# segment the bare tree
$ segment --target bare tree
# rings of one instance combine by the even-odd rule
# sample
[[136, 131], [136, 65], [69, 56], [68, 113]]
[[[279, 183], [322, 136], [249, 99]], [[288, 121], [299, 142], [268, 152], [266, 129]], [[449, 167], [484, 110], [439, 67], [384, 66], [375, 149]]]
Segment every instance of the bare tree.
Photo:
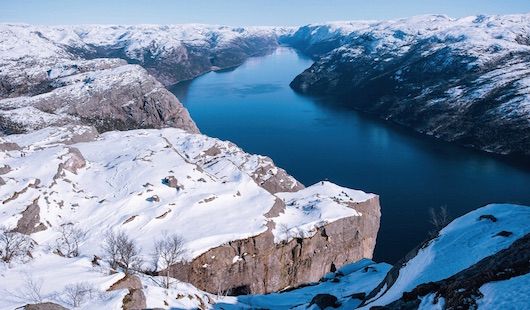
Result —
[[7, 296], [12, 296], [17, 302], [24, 303], [42, 303], [45, 298], [42, 293], [43, 279], [36, 279], [29, 274], [25, 273], [23, 279], [23, 285], [15, 290], [13, 291], [9, 290], [5, 290], [3, 294]]
[[0, 229], [0, 259], [7, 263], [11, 262], [14, 258], [24, 257], [29, 255], [31, 248], [31, 243], [30, 238], [25, 235], [13, 231], [6, 228], [2, 226]]
[[140, 268], [142, 264], [141, 252], [139, 247], [137, 247], [134, 241], [128, 237], [126, 233], [122, 232], [115, 233], [109, 230], [102, 246], [108, 261], [112, 268], [122, 267], [127, 274], [131, 273], [132, 271]]
[[[159, 267], [164, 268], [166, 273], [165, 276], [164, 287], [169, 288], [171, 283], [170, 282], [170, 267], [178, 263], [181, 259], [185, 252], [184, 247], [184, 243], [183, 239], [179, 235], [175, 234], [170, 235], [164, 234], [161, 239], [155, 241], [155, 246], [153, 256], [153, 261], [155, 270], [158, 270]], [[161, 262], [162, 266], [159, 266]]]
[[447, 208], [446, 206], [442, 206], [438, 209], [431, 208], [429, 209], [430, 217], [430, 223], [434, 226], [434, 230], [430, 234], [434, 236], [437, 235], [439, 231], [447, 225], [450, 221], [450, 217], [448, 214]]
[[80, 283], [71, 284], [66, 286], [62, 294], [61, 299], [63, 302], [75, 308], [82, 306], [86, 302], [93, 299], [98, 298], [99, 292], [91, 285], [85, 282], [78, 282]]
[[67, 257], [77, 257], [79, 254], [79, 246], [86, 238], [87, 232], [77, 227], [70, 223], [59, 226], [58, 230], [60, 235], [56, 242], [56, 251], [61, 255]]

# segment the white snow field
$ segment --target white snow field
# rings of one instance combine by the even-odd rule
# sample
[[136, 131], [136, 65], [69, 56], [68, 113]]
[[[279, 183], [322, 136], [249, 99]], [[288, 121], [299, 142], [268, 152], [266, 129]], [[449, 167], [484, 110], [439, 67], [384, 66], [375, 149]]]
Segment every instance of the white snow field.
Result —
[[[386, 305], [402, 297], [403, 293], [411, 291], [420, 284], [445, 279], [473, 265], [482, 259], [510, 246], [513, 242], [530, 232], [530, 207], [510, 204], [491, 204], [471, 212], [455, 220], [440, 231], [440, 235], [419, 251], [415, 257], [411, 259], [400, 269], [398, 277], [394, 284], [379, 297], [368, 304], [365, 309], [379, 305]], [[481, 215], [492, 215], [497, 219], [496, 223], [486, 219], [479, 220]], [[508, 231], [514, 233], [508, 237], [496, 236], [500, 231]], [[526, 296], [526, 301], [530, 300], [530, 296]]]

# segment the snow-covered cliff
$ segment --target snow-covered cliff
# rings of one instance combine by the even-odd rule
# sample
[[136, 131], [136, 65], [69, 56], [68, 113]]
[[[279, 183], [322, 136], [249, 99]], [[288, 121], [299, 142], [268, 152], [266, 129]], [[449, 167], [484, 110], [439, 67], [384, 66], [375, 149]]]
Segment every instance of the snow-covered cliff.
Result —
[[478, 16], [454, 19], [441, 15], [429, 15], [390, 21], [374, 21], [344, 22], [305, 26], [281, 38], [282, 42], [293, 46], [316, 58], [315, 64], [297, 77], [291, 84], [295, 90], [309, 94], [331, 96], [355, 108], [404, 125], [428, 135], [497, 153], [530, 155], [530, 98], [528, 94], [530, 82], [530, 15]]

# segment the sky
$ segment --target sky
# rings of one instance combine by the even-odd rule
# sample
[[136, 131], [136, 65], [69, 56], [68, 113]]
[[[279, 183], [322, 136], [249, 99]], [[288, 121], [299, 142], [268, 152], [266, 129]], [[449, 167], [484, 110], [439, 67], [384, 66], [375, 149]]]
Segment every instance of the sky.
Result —
[[11, 22], [37, 24], [138, 24], [144, 23], [159, 24], [203, 23], [237, 26], [260, 25], [273, 25], [292, 26], [337, 20], [382, 19], [392, 19], [424, 14], [444, 14], [455, 17], [483, 14], [501, 14], [530, 13], [530, 0], [361, 0], [303, 0], [270, 0], [266, 1], [244, 0], [73, 0], [0, 0], [0, 22]]

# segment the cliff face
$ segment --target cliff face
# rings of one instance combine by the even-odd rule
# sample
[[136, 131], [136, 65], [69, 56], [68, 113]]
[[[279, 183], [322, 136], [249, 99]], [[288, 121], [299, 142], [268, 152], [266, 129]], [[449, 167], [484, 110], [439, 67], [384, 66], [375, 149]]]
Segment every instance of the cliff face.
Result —
[[530, 228], [528, 224], [530, 217], [530, 207], [526, 206], [506, 204], [495, 204], [480, 208], [456, 219], [439, 231], [436, 236], [420, 245], [394, 267], [384, 263], [378, 264], [368, 260], [364, 260], [344, 266], [336, 271], [327, 273], [320, 281], [295, 289], [273, 294], [240, 296], [235, 300], [222, 300], [218, 308], [231, 307], [246, 309], [284, 309], [295, 308], [326, 309], [330, 307], [340, 309], [412, 309], [526, 309], [529, 302], [528, 285], [530, 281]]
[[[78, 124], [94, 126], [99, 132], [145, 128], [177, 127], [192, 132], [198, 132], [198, 129], [186, 110], [174, 95], [138, 65], [128, 65], [122, 60], [97, 59], [86, 61], [75, 61], [63, 60], [51, 65], [44, 63], [19, 63], [18, 68], [8, 79], [17, 85], [16, 75], [31, 72], [31, 77], [23, 88], [14, 87], [9, 93], [10, 98], [0, 100], [0, 133], [7, 134], [22, 133], [51, 126], [61, 126], [69, 124]], [[44, 83], [46, 88], [41, 88]]]
[[232, 241], [225, 245], [210, 250], [196, 258], [190, 263], [177, 265], [171, 268], [171, 275], [184, 281], [191, 283], [198, 288], [213, 293], [226, 293], [231, 295], [268, 293], [303, 284], [317, 281], [326, 273], [337, 269], [348, 263], [365, 258], [371, 258], [375, 246], [380, 217], [380, 210], [378, 197], [374, 197], [364, 202], [347, 204], [363, 214], [360, 216], [348, 217], [330, 223], [318, 228], [314, 235], [306, 238], [300, 237], [279, 243], [275, 243], [272, 231], [273, 224], [268, 225], [267, 231], [256, 236], [245, 239]]
[[530, 73], [527, 68], [530, 60], [530, 46], [527, 41], [530, 36], [529, 15], [483, 16], [454, 19], [444, 16], [432, 15], [399, 20], [376, 22], [350, 22], [322, 25], [313, 25], [302, 27], [293, 34], [281, 38], [282, 42], [289, 44], [314, 57], [316, 62], [292, 81], [291, 86], [297, 91], [308, 94], [329, 97], [354, 108], [414, 129], [419, 132], [445, 140], [500, 154], [530, 155], [530, 137], [527, 133], [530, 129], [528, 86], [530, 79]]
[[[305, 188], [266, 157], [247, 154], [231, 143], [173, 128], [120, 131], [111, 131], [100, 135], [92, 126], [68, 125], [62, 127], [50, 127], [24, 134], [9, 135], [2, 138], [0, 156], [3, 183], [0, 187], [1, 214], [0, 221], [3, 227], [28, 236], [36, 241], [31, 250], [37, 254], [31, 266], [49, 265], [40, 269], [50, 273], [31, 272], [52, 284], [46, 289], [50, 292], [67, 284], [54, 284], [50, 277], [82, 272], [87, 281], [97, 283], [102, 290], [108, 290], [108, 283], [117, 281], [120, 273], [107, 276], [112, 269], [106, 262], [101, 242], [110, 231], [125, 232], [142, 250], [143, 270], [151, 270], [150, 257], [156, 240], [168, 232], [183, 236], [185, 252], [181, 264], [170, 267], [172, 276], [210, 293], [246, 294], [270, 292], [318, 280], [322, 275], [349, 262], [371, 256], [374, 250], [380, 215], [378, 196], [323, 182]], [[71, 225], [87, 232], [79, 248], [80, 257], [70, 258], [58, 255], [56, 249], [63, 225]], [[19, 283], [15, 280], [29, 266], [17, 261], [4, 275], [7, 283]], [[164, 267], [158, 266], [159, 276], [165, 276]], [[75, 284], [78, 278], [71, 277], [65, 283]]]

